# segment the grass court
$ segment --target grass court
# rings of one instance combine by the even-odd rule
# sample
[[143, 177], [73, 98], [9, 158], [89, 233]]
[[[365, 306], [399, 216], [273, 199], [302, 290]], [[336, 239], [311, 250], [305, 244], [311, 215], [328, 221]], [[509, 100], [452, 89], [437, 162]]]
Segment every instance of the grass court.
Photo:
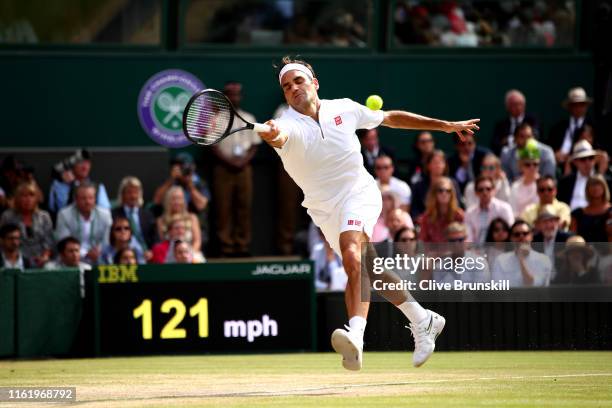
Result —
[[[423, 367], [416, 369], [411, 366], [411, 354], [407, 352], [365, 352], [364, 367], [360, 372], [347, 372], [341, 367], [338, 355], [330, 353], [212, 356], [178, 356], [12, 361], [0, 361], [0, 386], [75, 386], [77, 390], [77, 404], [64, 404], [68, 406], [91, 407], [164, 407], [168, 406], [197, 407], [219, 406], [230, 407], [325, 407], [429, 407], [433, 406], [456, 407], [492, 406], [511, 407], [553, 406], [558, 407], [597, 407], [612, 406], [612, 352], [437, 352]], [[19, 403], [19, 407], [36, 406], [30, 403]], [[1, 402], [0, 407], [15, 405]], [[38, 406], [50, 406], [47, 402]]]

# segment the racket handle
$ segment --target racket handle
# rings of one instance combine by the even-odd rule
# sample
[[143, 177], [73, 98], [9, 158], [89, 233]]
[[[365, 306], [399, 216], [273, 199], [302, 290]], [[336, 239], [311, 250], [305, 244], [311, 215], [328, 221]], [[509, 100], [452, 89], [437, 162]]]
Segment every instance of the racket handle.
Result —
[[256, 132], [269, 132], [271, 129], [272, 128], [268, 125], [264, 124], [254, 123], [253, 126], [253, 130]]
[[[269, 125], [264, 124], [254, 123], [253, 126], [253, 130], [257, 132], [268, 132], [272, 129], [271, 128]], [[276, 138], [271, 141], [271, 142], [275, 142], [281, 139], [282, 135], [282, 133], [280, 133]]]

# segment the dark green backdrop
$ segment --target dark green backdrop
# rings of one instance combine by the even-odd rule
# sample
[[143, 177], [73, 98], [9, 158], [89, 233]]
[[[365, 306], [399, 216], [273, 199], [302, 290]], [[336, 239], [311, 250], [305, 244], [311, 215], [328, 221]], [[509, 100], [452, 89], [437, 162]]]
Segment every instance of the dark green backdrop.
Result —
[[[227, 79], [235, 79], [244, 82], [245, 99], [242, 106], [262, 120], [267, 119], [281, 100], [281, 94], [271, 67], [272, 62], [282, 55], [272, 54], [247, 56], [241, 55], [163, 54], [49, 51], [33, 53], [7, 52], [0, 54], [0, 74], [3, 79], [3, 96], [0, 100], [0, 111], [3, 115], [2, 147], [73, 146], [150, 146], [154, 144], [141, 129], [136, 112], [137, 95], [148, 78], [160, 70], [178, 68], [192, 72], [210, 87], [220, 88]], [[321, 84], [320, 95], [324, 98], [349, 97], [361, 102], [371, 93], [381, 94], [386, 102], [384, 108], [401, 108], [432, 116], [454, 119], [477, 117], [482, 119], [481, 143], [487, 144], [495, 120], [504, 114], [503, 95], [511, 86], [524, 90], [528, 99], [528, 109], [539, 115], [546, 129], [564, 114], [560, 104], [570, 86], [580, 85], [592, 92], [593, 70], [590, 57], [581, 55], [525, 55], [461, 54], [435, 55], [365, 55], [321, 56], [309, 58], [315, 68]], [[385, 130], [382, 138], [389, 143], [396, 143], [402, 132]], [[404, 156], [408, 150], [400, 149], [400, 156]]]

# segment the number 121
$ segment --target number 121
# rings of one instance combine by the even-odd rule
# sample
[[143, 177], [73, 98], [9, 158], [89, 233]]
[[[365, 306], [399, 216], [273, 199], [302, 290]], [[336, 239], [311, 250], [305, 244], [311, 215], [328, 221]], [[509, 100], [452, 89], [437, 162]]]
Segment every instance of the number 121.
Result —
[[[160, 339], [179, 339], [187, 337], [186, 329], [178, 327], [184, 318], [186, 313], [186, 306], [180, 299], [166, 299], [160, 307], [160, 311], [165, 314], [170, 314], [174, 309], [174, 314], [161, 330]], [[144, 299], [140, 305], [134, 309], [132, 314], [134, 319], [138, 319], [142, 318], [142, 339], [149, 340], [153, 338], [152, 300], [148, 299]], [[207, 338], [209, 333], [208, 320], [208, 302], [207, 298], [200, 298], [197, 303], [189, 309], [189, 313], [190, 317], [198, 317], [198, 336], [201, 338]]]

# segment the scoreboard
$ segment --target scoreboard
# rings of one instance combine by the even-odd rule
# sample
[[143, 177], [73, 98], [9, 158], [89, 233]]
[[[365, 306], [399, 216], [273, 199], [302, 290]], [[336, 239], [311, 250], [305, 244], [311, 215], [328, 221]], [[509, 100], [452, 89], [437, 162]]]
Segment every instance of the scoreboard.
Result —
[[275, 351], [314, 350], [316, 337], [315, 306], [312, 265], [309, 261], [293, 262], [215, 263], [192, 265], [109, 265], [97, 267], [94, 285], [96, 355], [123, 355], [177, 353]]

